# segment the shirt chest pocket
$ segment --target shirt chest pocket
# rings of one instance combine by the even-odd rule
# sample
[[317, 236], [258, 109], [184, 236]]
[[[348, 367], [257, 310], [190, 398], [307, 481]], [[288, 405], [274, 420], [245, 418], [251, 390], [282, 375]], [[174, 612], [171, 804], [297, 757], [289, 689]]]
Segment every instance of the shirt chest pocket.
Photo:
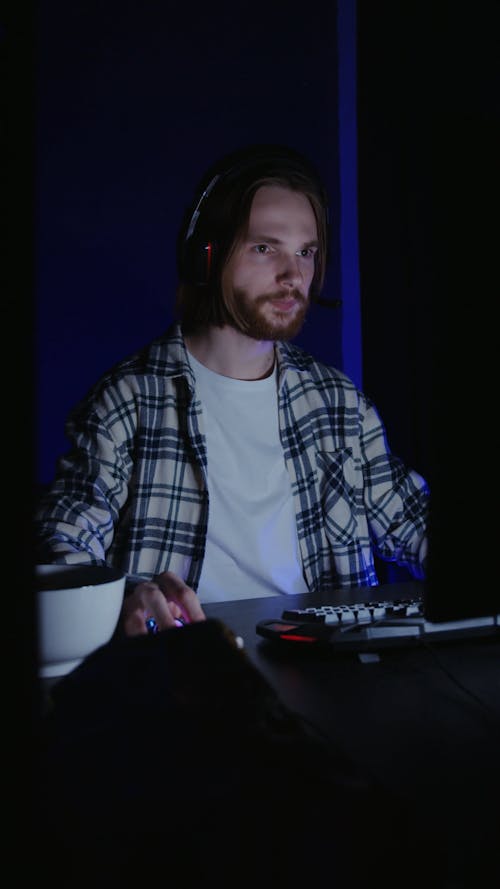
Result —
[[359, 471], [350, 448], [344, 448], [333, 451], [316, 451], [316, 459], [320, 500], [327, 536], [338, 543], [346, 543], [355, 536], [357, 527], [358, 500], [360, 496]]

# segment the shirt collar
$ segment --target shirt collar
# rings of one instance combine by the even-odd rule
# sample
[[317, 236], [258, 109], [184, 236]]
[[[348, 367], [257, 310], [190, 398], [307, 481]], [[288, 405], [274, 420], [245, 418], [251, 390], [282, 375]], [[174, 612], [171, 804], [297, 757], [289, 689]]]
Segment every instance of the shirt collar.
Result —
[[[159, 338], [153, 343], [150, 355], [151, 366], [154, 371], [170, 378], [184, 377], [192, 394], [195, 389], [195, 377], [189, 359], [180, 324], [175, 322], [163, 336]], [[309, 369], [311, 362], [310, 356], [292, 343], [277, 340], [275, 350], [278, 369], [278, 386], [281, 387], [288, 372], [301, 373]]]
[[153, 372], [171, 378], [180, 377], [185, 378], [191, 393], [195, 392], [195, 377], [189, 361], [186, 347], [180, 324], [174, 322], [163, 335], [154, 341], [150, 350], [149, 359]]

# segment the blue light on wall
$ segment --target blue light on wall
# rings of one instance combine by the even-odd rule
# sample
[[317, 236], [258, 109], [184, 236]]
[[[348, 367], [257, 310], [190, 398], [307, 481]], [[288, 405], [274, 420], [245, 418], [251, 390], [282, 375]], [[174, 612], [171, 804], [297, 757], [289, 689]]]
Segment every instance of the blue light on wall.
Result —
[[108, 367], [164, 330], [171, 320], [176, 275], [175, 242], [178, 226], [199, 176], [217, 157], [247, 142], [272, 141], [288, 144], [309, 155], [325, 178], [333, 209], [333, 261], [327, 275], [327, 298], [343, 300], [340, 310], [314, 309], [298, 342], [324, 361], [344, 369], [359, 383], [361, 349], [357, 279], [355, 149], [355, 5], [347, 0], [311, 8], [306, 16], [291, 16], [288, 0], [276, 0], [261, 18], [247, 0], [239, 5], [237, 16], [230, 0], [219, 0], [193, 17], [191, 9], [135, 0], [130, 3], [52, 0], [38, 6], [37, 38], [36, 239], [36, 370], [37, 480], [43, 484], [52, 480], [57, 456], [67, 448], [63, 423], [73, 405]]
[[342, 348], [343, 370], [362, 389], [362, 351], [360, 285], [358, 239], [357, 151], [356, 64], [356, 0], [337, 0], [338, 92], [339, 197], [340, 209], [340, 225], [339, 234], [342, 313]]

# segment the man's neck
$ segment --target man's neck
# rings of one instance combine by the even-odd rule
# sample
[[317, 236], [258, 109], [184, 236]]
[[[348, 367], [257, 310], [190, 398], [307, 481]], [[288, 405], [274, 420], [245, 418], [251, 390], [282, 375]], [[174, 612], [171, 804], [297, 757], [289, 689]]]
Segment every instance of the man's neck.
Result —
[[212, 326], [202, 331], [187, 335], [185, 339], [187, 349], [200, 363], [216, 373], [236, 379], [247, 380], [256, 380], [264, 378], [270, 375], [274, 366], [274, 342], [253, 339], [227, 325], [222, 328]]

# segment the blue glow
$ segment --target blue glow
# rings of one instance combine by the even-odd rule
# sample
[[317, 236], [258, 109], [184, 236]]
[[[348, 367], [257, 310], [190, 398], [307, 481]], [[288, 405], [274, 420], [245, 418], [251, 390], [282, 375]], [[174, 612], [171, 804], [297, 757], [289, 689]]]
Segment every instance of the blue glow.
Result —
[[338, 0], [337, 9], [338, 91], [339, 184], [340, 188], [340, 263], [342, 311], [342, 341], [343, 371], [362, 389], [362, 350], [357, 205], [357, 120], [356, 97], [357, 82], [356, 75], [356, 0]]

